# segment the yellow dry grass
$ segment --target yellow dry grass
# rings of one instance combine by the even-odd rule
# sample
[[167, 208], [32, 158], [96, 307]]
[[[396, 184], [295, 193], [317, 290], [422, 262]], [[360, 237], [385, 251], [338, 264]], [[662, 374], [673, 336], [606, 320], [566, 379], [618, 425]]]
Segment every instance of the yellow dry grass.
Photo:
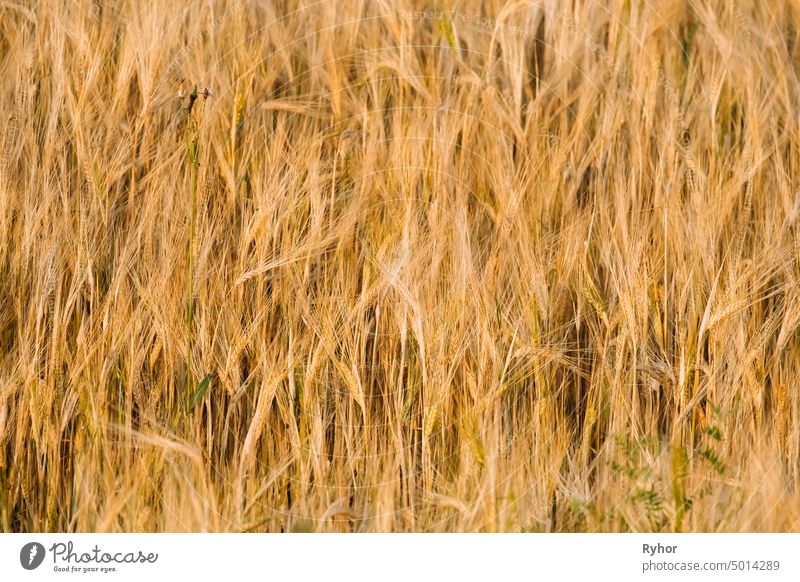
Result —
[[74, 1], [0, 2], [0, 530], [22, 531], [791, 531], [800, 525], [800, 116], [798, 2], [737, 0], [472, 1]]

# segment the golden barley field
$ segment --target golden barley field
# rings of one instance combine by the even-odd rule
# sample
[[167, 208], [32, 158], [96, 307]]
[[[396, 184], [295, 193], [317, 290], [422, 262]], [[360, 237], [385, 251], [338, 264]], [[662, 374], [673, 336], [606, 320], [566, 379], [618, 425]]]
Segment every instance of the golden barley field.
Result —
[[193, 531], [450, 532], [799, 531], [800, 516], [800, 1], [754, 0], [260, 0], [2, 1], [0, 12], [0, 530], [91, 532]]

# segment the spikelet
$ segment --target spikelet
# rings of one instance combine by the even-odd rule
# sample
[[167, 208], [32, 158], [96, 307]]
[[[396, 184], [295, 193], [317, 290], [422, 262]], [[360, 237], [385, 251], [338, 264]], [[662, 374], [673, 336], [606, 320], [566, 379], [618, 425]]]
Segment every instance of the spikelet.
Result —
[[785, 450], [786, 440], [786, 423], [788, 418], [787, 395], [786, 383], [780, 383], [776, 385], [777, 399], [777, 408], [776, 412], [777, 420], [778, 440], [780, 448]]

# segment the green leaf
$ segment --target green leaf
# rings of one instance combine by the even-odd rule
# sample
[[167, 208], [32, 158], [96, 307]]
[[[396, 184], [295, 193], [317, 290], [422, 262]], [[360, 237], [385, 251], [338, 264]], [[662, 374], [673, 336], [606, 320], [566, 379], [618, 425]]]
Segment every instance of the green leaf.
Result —
[[195, 309], [195, 301], [193, 298], [186, 301], [185, 305], [185, 309], [186, 321], [189, 326], [191, 326], [193, 322]]
[[455, 53], [456, 49], [455, 37], [451, 22], [449, 16], [445, 16], [445, 17], [439, 20], [439, 26], [440, 30], [446, 38], [447, 42], [450, 47], [452, 52]]
[[709, 426], [706, 430], [706, 434], [718, 441], [721, 441], [722, 437], [721, 433], [718, 427], [714, 426]]
[[189, 404], [189, 409], [192, 409], [202, 398], [207, 390], [209, 386], [212, 375], [211, 374], [207, 374], [200, 383], [197, 388]]

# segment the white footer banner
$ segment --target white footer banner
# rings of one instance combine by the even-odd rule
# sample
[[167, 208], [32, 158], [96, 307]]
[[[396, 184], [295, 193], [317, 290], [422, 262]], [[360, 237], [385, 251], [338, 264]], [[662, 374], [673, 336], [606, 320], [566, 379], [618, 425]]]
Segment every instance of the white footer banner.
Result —
[[482, 580], [575, 580], [800, 581], [800, 534], [187, 534], [1, 534], [0, 539], [0, 580], [42, 581], [49, 580], [100, 580], [112, 582], [172, 579], [230, 581], [235, 579], [351, 581]]

